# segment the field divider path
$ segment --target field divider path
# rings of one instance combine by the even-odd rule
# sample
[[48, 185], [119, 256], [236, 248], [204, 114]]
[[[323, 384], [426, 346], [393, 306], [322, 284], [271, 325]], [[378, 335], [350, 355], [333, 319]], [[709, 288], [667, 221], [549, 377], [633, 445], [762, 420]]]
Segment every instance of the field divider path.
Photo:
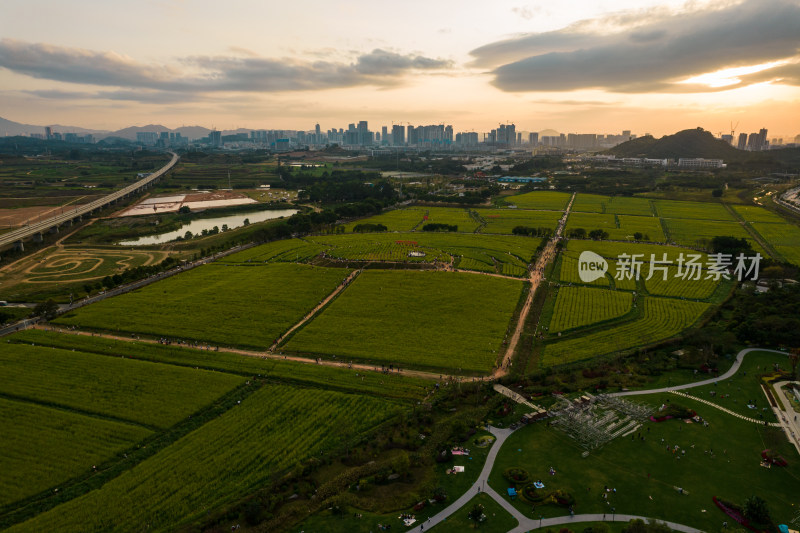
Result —
[[286, 338], [296, 330], [310, 320], [333, 299], [346, 288], [347, 288], [354, 279], [360, 274], [361, 270], [355, 270], [324, 299], [298, 322], [279, 337], [270, 347], [268, 351], [273, 352], [281, 343]]
[[[285, 360], [299, 363], [342, 368], [380, 373], [379, 369], [373, 364], [351, 363], [290, 355], [283, 355], [267, 351], [262, 352], [258, 351], [233, 348], [220, 349], [218, 353], [228, 353], [264, 359]], [[91, 336], [132, 343], [161, 344], [157, 339], [133, 338], [105, 333], [59, 328], [50, 325], [36, 324], [29, 328], [69, 335], [76, 335]], [[436, 381], [440, 381], [443, 374], [419, 370], [403, 369], [401, 375]], [[203, 352], [207, 351], [212, 354], [218, 352], [174, 344], [173, 347], [188, 350], [194, 350]], [[450, 377], [458, 378], [460, 377], [472, 379], [472, 376], [460, 376], [451, 374]]]
[[724, 206], [746, 231], [765, 251], [771, 255], [773, 259], [780, 260], [784, 260], [782, 256], [757, 232], [757, 230], [727, 203], [723, 203]]
[[545, 267], [556, 255], [556, 244], [560, 239], [576, 195], [573, 193], [553, 236], [549, 242], [545, 245], [531, 271], [529, 279], [531, 286], [522, 309], [520, 312], [516, 326], [500, 365], [492, 374], [492, 378], [498, 378], [506, 375], [512, 360], [529, 312], [533, 302], [535, 292], [543, 279]]

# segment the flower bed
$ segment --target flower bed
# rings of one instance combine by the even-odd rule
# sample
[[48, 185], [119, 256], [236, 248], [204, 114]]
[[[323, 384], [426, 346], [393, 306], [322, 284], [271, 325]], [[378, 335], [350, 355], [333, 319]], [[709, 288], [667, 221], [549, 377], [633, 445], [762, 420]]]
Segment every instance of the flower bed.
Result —
[[519, 468], [514, 467], [504, 470], [504, 476], [510, 483], [517, 484], [527, 484], [530, 480], [530, 476], [526, 469]]
[[761, 456], [764, 461], [768, 462], [773, 465], [777, 466], [786, 467], [788, 464], [786, 460], [780, 455], [776, 453], [770, 449], [766, 449], [761, 452]]
[[746, 528], [756, 533], [769, 533], [769, 531], [759, 529], [750, 524], [749, 520], [743, 516], [743, 512], [740, 507], [732, 503], [717, 499], [716, 497], [712, 497], [714, 503], [719, 508], [728, 516]]

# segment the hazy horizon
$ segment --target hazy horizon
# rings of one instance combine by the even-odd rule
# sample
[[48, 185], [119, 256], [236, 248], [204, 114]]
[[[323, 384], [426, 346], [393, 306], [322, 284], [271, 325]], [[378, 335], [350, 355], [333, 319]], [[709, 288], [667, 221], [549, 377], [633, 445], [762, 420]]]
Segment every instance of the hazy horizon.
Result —
[[212, 2], [175, 1], [156, 3], [86, 1], [80, 4], [7, 0], [0, 9], [0, 95], [0, 116], [16, 122], [41, 125], [56, 124], [111, 131], [135, 125], [161, 124], [172, 129], [186, 124], [221, 129], [281, 129], [346, 128], [348, 123], [366, 119], [373, 130], [392, 123], [453, 124], [455, 131], [488, 131], [501, 123], [514, 122], [519, 130], [610, 134], [628, 130], [660, 136], [699, 126], [713, 133], [748, 132], [767, 127], [771, 137], [792, 138], [800, 132], [796, 117], [800, 104], [800, 4], [793, 0], [681, 1], [669, 0], [567, 1], [557, 7], [542, 1], [494, 3], [444, 1], [431, 4], [415, 0], [390, 6], [359, 1], [332, 3], [309, 1], [280, 6], [242, 0], [227, 8]]

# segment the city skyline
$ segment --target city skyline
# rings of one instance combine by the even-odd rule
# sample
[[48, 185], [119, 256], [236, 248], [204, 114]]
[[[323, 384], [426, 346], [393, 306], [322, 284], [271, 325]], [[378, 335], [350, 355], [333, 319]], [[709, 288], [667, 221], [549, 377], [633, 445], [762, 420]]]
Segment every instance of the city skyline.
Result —
[[34, 5], [12, 0], [1, 6], [0, 29], [0, 116], [22, 123], [61, 124], [108, 130], [153, 123], [171, 127], [199, 125], [225, 130], [240, 128], [310, 129], [318, 122], [326, 130], [362, 117], [374, 125], [448, 123], [463, 131], [488, 131], [507, 121], [517, 124], [517, 130], [615, 134], [625, 129], [660, 136], [695, 127], [728, 134], [731, 123], [739, 123], [737, 132], [767, 128], [777, 136], [794, 139], [800, 98], [799, 4], [789, 0], [709, 2], [647, 1], [589, 2], [574, 0], [556, 8], [546, 2], [506, 2], [492, 6], [469, 2], [442, 2], [430, 5], [415, 1], [388, 7], [359, 1], [271, 6], [242, 1], [226, 9], [210, 2], [108, 3], [89, 1], [76, 6], [47, 1]]

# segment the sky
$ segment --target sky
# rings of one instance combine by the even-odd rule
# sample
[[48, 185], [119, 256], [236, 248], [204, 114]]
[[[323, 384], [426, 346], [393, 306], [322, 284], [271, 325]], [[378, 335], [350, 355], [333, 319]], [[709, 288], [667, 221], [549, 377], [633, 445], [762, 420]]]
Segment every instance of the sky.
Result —
[[133, 125], [160, 124], [171, 128], [192, 125], [230, 129], [242, 128], [311, 130], [317, 122], [325, 130], [366, 119], [373, 131], [392, 124], [453, 124], [455, 131], [487, 131], [502, 123], [515, 123], [518, 131], [554, 130], [564, 133], [619, 133], [623, 130], [659, 136], [698, 126], [715, 133], [752, 132], [766, 126], [770, 137], [794, 138], [800, 131], [800, 0], [493, 0], [407, 0], [400, 2], [349, 0], [296, 0], [289, 2], [254, 0], [113, 0], [1, 0], [0, 5], [0, 117], [29, 124], [62, 124], [112, 130]]

